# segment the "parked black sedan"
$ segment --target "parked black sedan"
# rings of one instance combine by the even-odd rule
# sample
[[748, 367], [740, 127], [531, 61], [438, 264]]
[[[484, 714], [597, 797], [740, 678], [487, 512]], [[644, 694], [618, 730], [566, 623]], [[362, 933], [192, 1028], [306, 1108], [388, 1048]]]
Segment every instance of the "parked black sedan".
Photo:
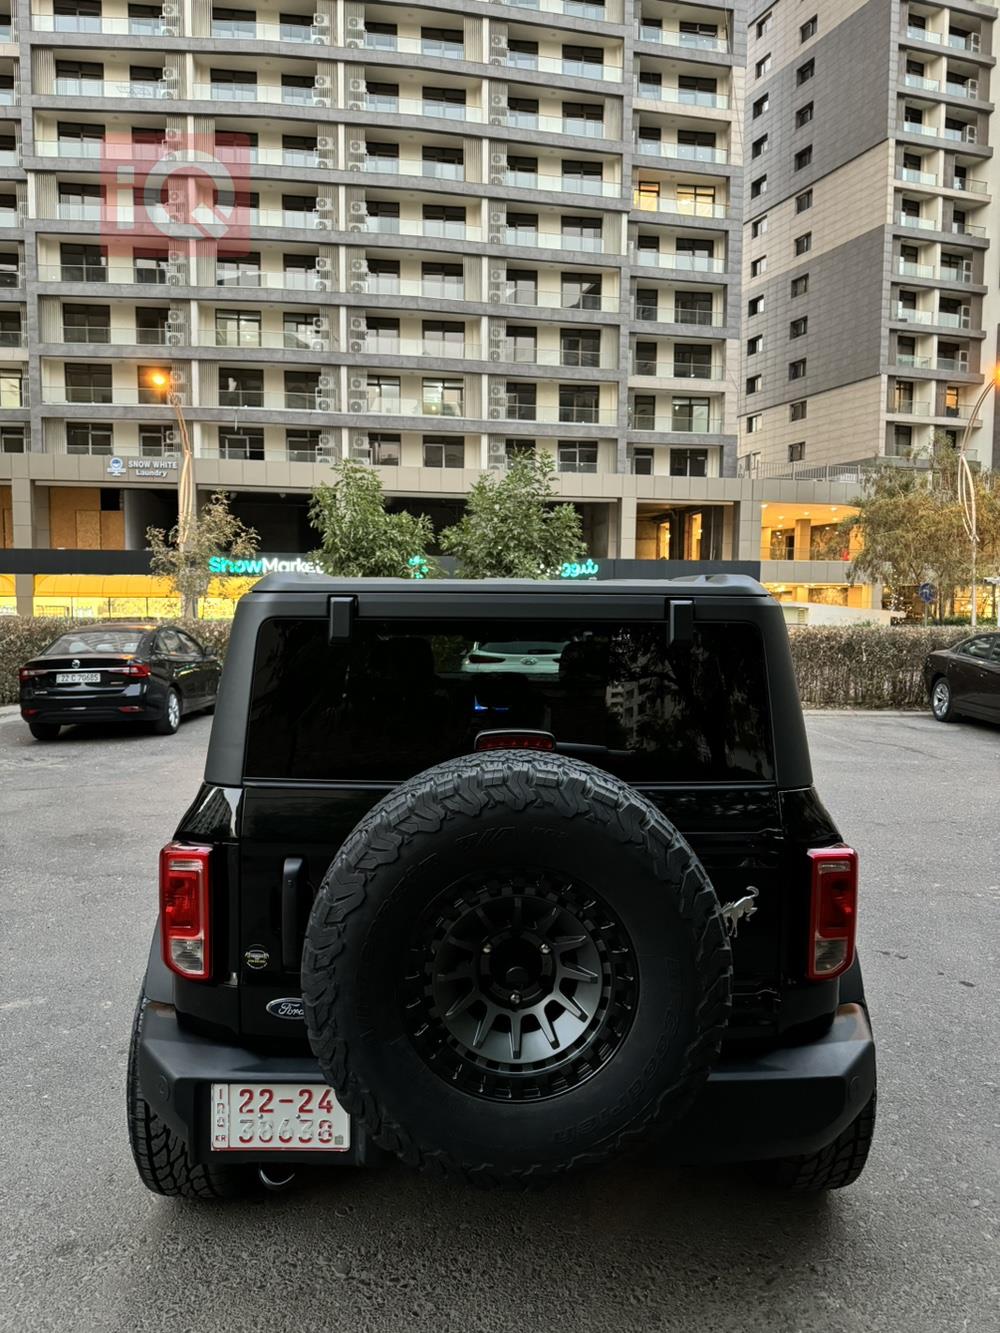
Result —
[[19, 668], [21, 713], [36, 740], [54, 741], [63, 725], [79, 723], [148, 722], [162, 735], [177, 732], [183, 714], [214, 707], [222, 663], [180, 627], [123, 622], [101, 622], [60, 635], [43, 653]]
[[976, 633], [950, 648], [937, 650], [928, 655], [924, 664], [924, 675], [933, 714], [940, 722], [952, 722], [962, 715], [1000, 723], [1000, 632]]

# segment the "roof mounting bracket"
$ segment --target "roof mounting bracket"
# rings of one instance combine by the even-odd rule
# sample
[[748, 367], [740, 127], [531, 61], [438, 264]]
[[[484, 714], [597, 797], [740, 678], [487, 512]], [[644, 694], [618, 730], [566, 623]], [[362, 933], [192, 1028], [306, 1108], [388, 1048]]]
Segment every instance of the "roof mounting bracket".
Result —
[[670, 600], [668, 604], [669, 624], [669, 642], [688, 642], [693, 638], [694, 628], [694, 602], [690, 600]]
[[330, 643], [347, 640], [351, 637], [353, 621], [356, 611], [356, 598], [331, 596], [329, 600], [329, 639]]

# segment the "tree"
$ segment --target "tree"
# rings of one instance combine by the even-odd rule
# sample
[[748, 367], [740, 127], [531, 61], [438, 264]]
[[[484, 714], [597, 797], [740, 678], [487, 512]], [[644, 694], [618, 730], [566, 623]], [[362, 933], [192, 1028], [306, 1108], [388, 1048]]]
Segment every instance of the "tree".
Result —
[[514, 455], [505, 474], [484, 474], [472, 487], [463, 519], [440, 534], [441, 549], [458, 557], [459, 574], [472, 578], [500, 577], [543, 579], [557, 576], [563, 563], [579, 561], [585, 554], [580, 515], [571, 504], [556, 503], [553, 483], [554, 463], [549, 454], [521, 451]]
[[236, 559], [249, 559], [257, 553], [258, 533], [229, 512], [229, 495], [222, 490], [213, 493], [191, 525], [182, 550], [178, 523], [166, 533], [163, 529], [153, 527], [147, 528], [146, 537], [151, 556], [150, 563], [152, 573], [168, 578], [182, 600], [184, 617], [191, 618], [197, 617], [199, 600], [206, 595], [212, 578], [210, 563], [212, 556], [227, 555]]
[[388, 512], [380, 478], [372, 468], [354, 460], [344, 459], [333, 464], [334, 484], [321, 483], [313, 492], [309, 509], [310, 521], [321, 537], [321, 548], [312, 554], [312, 559], [327, 573], [343, 577], [425, 577], [435, 571], [425, 554], [433, 539], [433, 527], [428, 516]]
[[[950, 444], [936, 439], [923, 468], [883, 465], [873, 468], [866, 477], [863, 494], [854, 501], [859, 513], [845, 520], [840, 529], [848, 536], [853, 532], [862, 544], [848, 568], [849, 580], [885, 581], [896, 587], [914, 587], [926, 581], [935, 584], [944, 597], [950, 597], [955, 589], [971, 583], [971, 546], [964, 526], [957, 488], [958, 457]], [[978, 472], [973, 477], [978, 513], [977, 559], [981, 570], [996, 569], [1000, 558], [1000, 495], [995, 474]]]

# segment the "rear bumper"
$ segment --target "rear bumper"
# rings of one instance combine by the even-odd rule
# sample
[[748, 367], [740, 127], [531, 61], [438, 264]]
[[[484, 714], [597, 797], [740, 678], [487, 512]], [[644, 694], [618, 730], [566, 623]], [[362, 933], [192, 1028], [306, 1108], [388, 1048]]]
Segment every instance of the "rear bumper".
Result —
[[[820, 1040], [802, 1046], [783, 1048], [742, 1061], [725, 1061], [715, 1068], [690, 1115], [666, 1134], [663, 1146], [671, 1159], [691, 1163], [718, 1163], [756, 1160], [815, 1152], [830, 1143], [859, 1113], [875, 1091], [875, 1047], [865, 1010], [856, 1003], [840, 1007], [829, 1033]], [[324, 1082], [316, 1062], [308, 1055], [266, 1055], [191, 1034], [180, 1027], [172, 1005], [151, 1001], [146, 1009], [138, 1051], [138, 1072], [142, 1094], [154, 1112], [187, 1142], [194, 1160], [210, 1161], [208, 1119], [211, 1082]], [[322, 1159], [340, 1164], [363, 1164], [370, 1152], [358, 1125], [354, 1126], [352, 1150]], [[288, 1154], [288, 1158], [317, 1161], [317, 1153]]]
[[20, 704], [22, 718], [25, 722], [50, 723], [66, 725], [96, 722], [158, 721], [163, 715], [165, 698], [150, 694], [145, 690], [126, 690], [112, 696], [83, 697], [71, 698], [46, 695], [22, 698]]

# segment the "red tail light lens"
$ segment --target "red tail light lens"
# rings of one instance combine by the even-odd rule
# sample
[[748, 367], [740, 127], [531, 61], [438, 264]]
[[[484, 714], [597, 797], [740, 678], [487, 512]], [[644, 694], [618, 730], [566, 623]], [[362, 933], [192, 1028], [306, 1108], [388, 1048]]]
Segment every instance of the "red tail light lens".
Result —
[[211, 849], [206, 847], [190, 847], [172, 842], [162, 849], [160, 855], [160, 914], [163, 959], [167, 966], [179, 976], [198, 980], [209, 978], [211, 965], [210, 934], [210, 887], [209, 864]]
[[516, 731], [497, 730], [480, 732], [475, 738], [475, 751], [492, 751], [505, 749], [551, 751], [555, 751], [555, 737], [550, 733], [539, 731]]
[[33, 668], [21, 667], [18, 673], [20, 682], [23, 682], [48, 673], [49, 668]]
[[149, 666], [143, 663], [132, 663], [128, 665], [106, 668], [110, 674], [118, 674], [127, 676], [133, 678], [147, 678], [151, 675]]
[[807, 974], [811, 980], [827, 980], [842, 974], [854, 961], [857, 911], [858, 864], [857, 853], [848, 847], [830, 847], [807, 852], [811, 862], [811, 893], [809, 946]]

